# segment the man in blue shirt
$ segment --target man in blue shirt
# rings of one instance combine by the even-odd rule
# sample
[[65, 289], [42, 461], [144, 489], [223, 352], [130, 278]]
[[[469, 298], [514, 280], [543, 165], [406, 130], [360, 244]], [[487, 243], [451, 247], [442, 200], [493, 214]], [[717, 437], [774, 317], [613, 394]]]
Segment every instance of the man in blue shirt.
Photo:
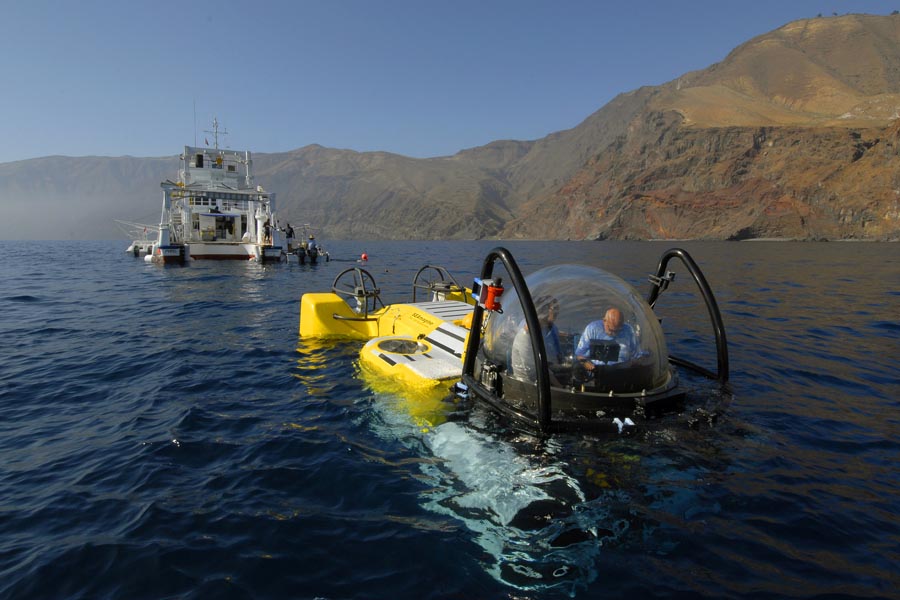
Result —
[[[583, 333], [576, 348], [576, 358], [588, 372], [592, 372], [596, 364], [615, 364], [631, 360], [636, 354], [638, 350], [637, 340], [632, 327], [625, 322], [621, 311], [616, 308], [610, 308], [606, 313], [603, 319], [588, 324]], [[618, 351], [616, 356], [609, 355], [607, 360], [591, 356], [591, 342], [599, 342], [613, 342], [618, 345]]]

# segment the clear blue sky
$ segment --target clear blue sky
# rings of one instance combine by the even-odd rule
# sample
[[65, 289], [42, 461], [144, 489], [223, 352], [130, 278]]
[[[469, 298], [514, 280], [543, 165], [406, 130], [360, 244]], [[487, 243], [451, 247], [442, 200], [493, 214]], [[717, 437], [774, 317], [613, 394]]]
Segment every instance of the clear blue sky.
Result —
[[49, 155], [88, 156], [172, 156], [184, 145], [202, 141], [214, 115], [228, 131], [224, 146], [258, 152], [286, 151], [314, 143], [360, 151], [383, 150], [416, 157], [442, 156], [499, 139], [534, 139], [575, 126], [618, 94], [645, 85], [657, 85], [722, 60], [734, 46], [795, 19], [851, 13], [888, 14], [900, 8], [900, 0], [810, 0], [698, 1], [366, 0], [205, 1], [3, 0], [0, 9], [4, 24], [0, 42], [0, 163]]

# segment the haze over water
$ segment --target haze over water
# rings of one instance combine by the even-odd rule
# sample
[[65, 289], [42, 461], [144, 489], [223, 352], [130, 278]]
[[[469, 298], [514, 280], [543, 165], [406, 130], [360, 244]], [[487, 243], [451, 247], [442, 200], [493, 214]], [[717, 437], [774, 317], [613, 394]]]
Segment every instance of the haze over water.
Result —
[[[691, 429], [686, 415], [670, 415], [631, 438], [556, 436], [546, 443], [501, 429], [483, 411], [442, 423], [440, 407], [416, 407], [397, 394], [373, 390], [358, 376], [358, 343], [301, 341], [297, 334], [300, 294], [330, 289], [334, 277], [364, 251], [386, 302], [409, 300], [413, 275], [425, 263], [442, 265], [468, 284], [494, 242], [325, 242], [335, 260], [315, 266], [202, 263], [163, 269], [124, 254], [125, 242], [0, 242], [0, 332], [6, 342], [0, 351], [0, 597], [12, 598], [525, 598], [685, 596], [715, 598], [896, 597], [900, 555], [898, 370], [895, 363], [900, 347], [900, 263], [896, 245], [868, 243], [504, 242], [526, 273], [558, 262], [581, 262], [609, 269], [647, 293], [646, 277], [667, 247], [685, 247], [701, 266], [718, 299], [728, 333], [733, 397], [696, 378], [684, 378], [693, 391], [688, 407], [714, 406], [722, 412], [717, 422]], [[716, 365], [708, 319], [683, 268], [657, 304], [672, 353], [702, 364]]]

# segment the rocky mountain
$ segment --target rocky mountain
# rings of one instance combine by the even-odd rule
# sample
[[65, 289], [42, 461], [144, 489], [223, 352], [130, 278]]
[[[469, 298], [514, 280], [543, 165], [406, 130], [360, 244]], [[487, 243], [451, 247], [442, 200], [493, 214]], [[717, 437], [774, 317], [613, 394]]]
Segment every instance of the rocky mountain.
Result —
[[720, 63], [653, 89], [623, 135], [596, 153], [562, 187], [528, 201], [501, 234], [513, 237], [541, 237], [542, 232], [563, 230], [573, 239], [611, 238], [616, 239], [679, 238], [740, 239], [752, 237], [814, 239], [900, 239], [900, 14], [882, 17], [858, 15], [797, 21], [741, 45]]
[[639, 103], [632, 100], [646, 94], [639, 91], [632, 96], [616, 99], [573, 129], [556, 133], [536, 141], [497, 141], [482, 147], [464, 150], [450, 157], [415, 159], [382, 152], [361, 153], [310, 146], [286, 154], [258, 155], [255, 159], [258, 179], [278, 192], [283, 214], [288, 221], [313, 223], [332, 238], [383, 239], [472, 239], [497, 237], [530, 199], [545, 196], [565, 185], [600, 148], [607, 146], [625, 132], [627, 123], [636, 116]]
[[[278, 194], [282, 220], [313, 224], [325, 238], [386, 239], [476, 238], [597, 239], [699, 238], [900, 239], [900, 13], [888, 16], [852, 15], [796, 21], [740, 45], [721, 62], [659, 86], [645, 87], [619, 96], [574, 128], [532, 141], [498, 141], [446, 157], [415, 159], [383, 152], [361, 153], [312, 145], [283, 154], [254, 153], [257, 181]], [[159, 182], [177, 175], [178, 157], [156, 158], [49, 157], [0, 165], [0, 239], [31, 237], [42, 239], [120, 237], [109, 222], [114, 218], [155, 222], [161, 197]]]

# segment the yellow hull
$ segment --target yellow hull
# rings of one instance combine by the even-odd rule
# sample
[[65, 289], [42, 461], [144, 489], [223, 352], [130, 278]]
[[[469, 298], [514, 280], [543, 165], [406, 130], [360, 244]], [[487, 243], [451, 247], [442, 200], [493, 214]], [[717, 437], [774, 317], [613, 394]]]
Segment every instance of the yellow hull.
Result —
[[360, 369], [360, 374], [368, 390], [379, 397], [379, 401], [393, 412], [408, 416], [423, 433], [447, 421], [449, 414], [458, 409], [456, 402], [447, 400], [449, 386], [433, 385], [426, 387], [412, 386], [372, 370], [364, 362]]
[[375, 375], [389, 378], [407, 387], [419, 388], [433, 386], [441, 382], [458, 378], [461, 374], [463, 355], [474, 306], [463, 301], [464, 294], [455, 295], [459, 299], [391, 305], [370, 313], [366, 316], [355, 313], [341, 297], [333, 293], [303, 294], [301, 300], [299, 333], [301, 337], [341, 337], [368, 341], [361, 351], [360, 360], [366, 371]]

